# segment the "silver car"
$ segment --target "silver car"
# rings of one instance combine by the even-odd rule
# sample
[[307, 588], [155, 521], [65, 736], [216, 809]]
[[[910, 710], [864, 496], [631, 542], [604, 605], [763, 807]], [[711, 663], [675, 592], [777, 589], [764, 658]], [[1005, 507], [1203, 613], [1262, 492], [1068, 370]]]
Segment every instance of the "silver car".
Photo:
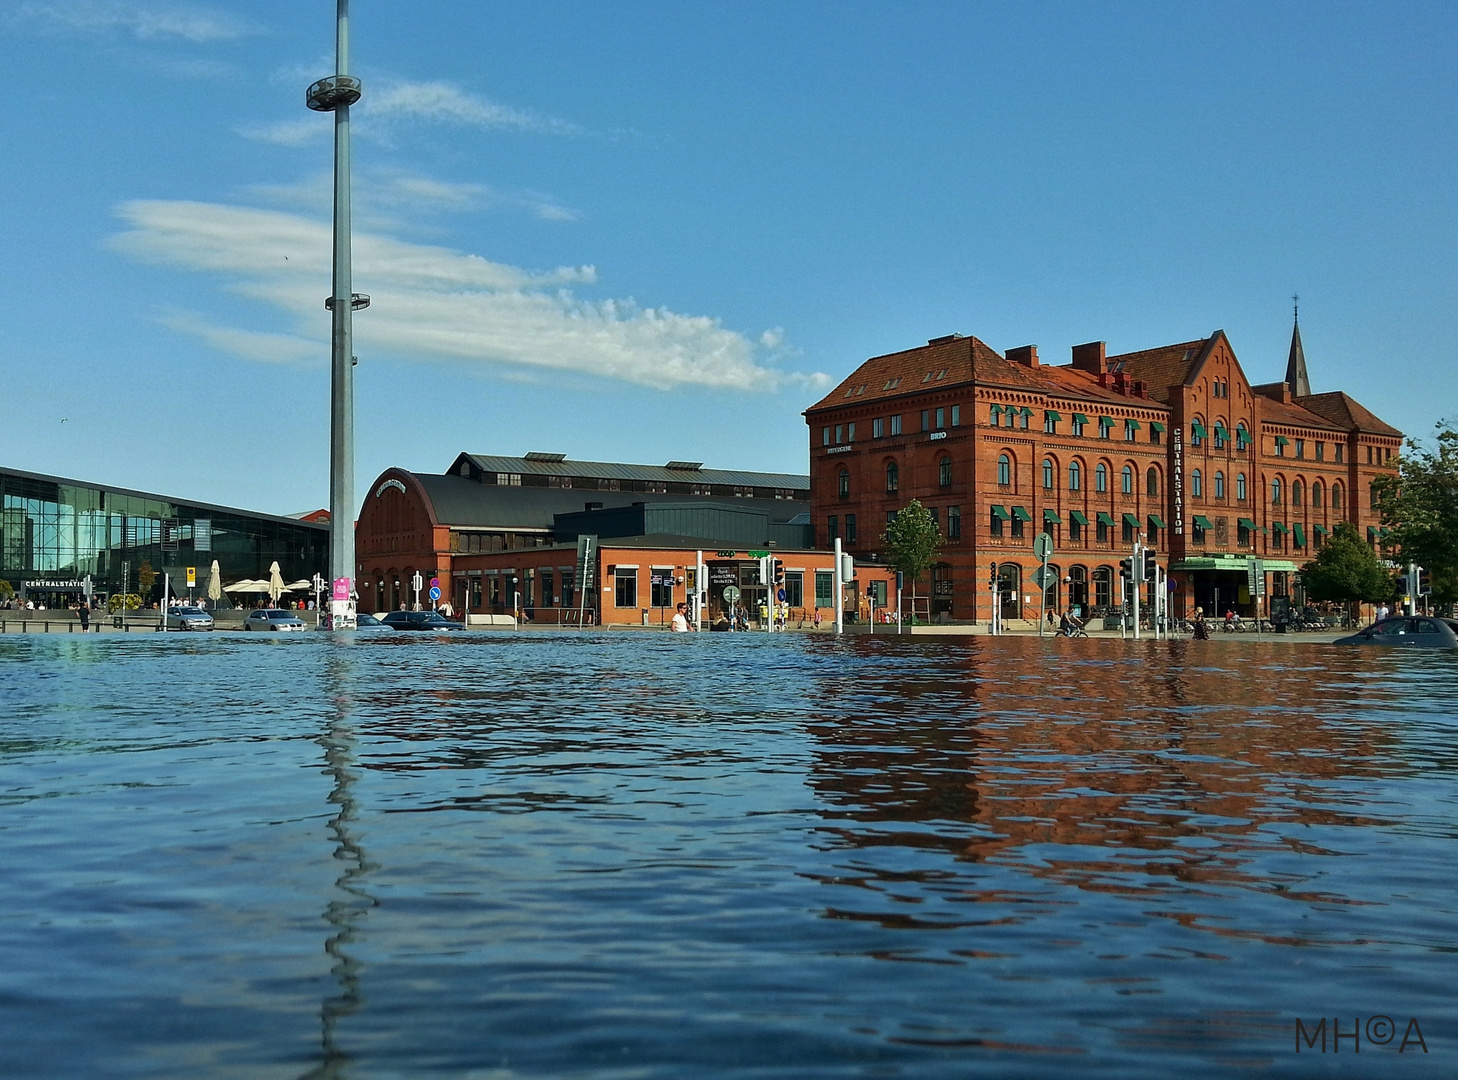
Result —
[[1458, 622], [1430, 616], [1398, 616], [1378, 622], [1355, 634], [1335, 640], [1334, 644], [1353, 645], [1377, 645], [1408, 648], [1458, 648]]
[[306, 629], [306, 624], [290, 611], [279, 609], [259, 609], [249, 613], [242, 626], [245, 631], [302, 631]]
[[170, 630], [199, 631], [210, 631], [214, 629], [214, 619], [203, 609], [190, 606], [173, 606], [168, 608], [166, 619], [166, 628]]

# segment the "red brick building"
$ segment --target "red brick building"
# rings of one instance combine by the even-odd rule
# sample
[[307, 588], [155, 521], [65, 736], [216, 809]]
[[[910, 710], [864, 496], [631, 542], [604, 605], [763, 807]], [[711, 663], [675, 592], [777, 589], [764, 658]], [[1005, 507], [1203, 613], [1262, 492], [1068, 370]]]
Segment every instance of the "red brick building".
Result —
[[886, 523], [914, 497], [930, 509], [946, 537], [941, 562], [931, 571], [929, 612], [938, 618], [981, 621], [992, 612], [994, 568], [1004, 618], [1038, 617], [1032, 539], [1040, 531], [1053, 535], [1058, 583], [1048, 594], [1048, 606], [1060, 611], [1071, 604], [1094, 616], [1120, 603], [1118, 565], [1138, 540], [1154, 550], [1171, 575], [1175, 614], [1231, 608], [1255, 613], [1245, 584], [1247, 556], [1264, 558], [1270, 593], [1280, 596], [1294, 586], [1292, 575], [1340, 521], [1352, 522], [1380, 543], [1370, 492], [1375, 476], [1391, 472], [1403, 437], [1342, 392], [1311, 395], [1298, 328], [1293, 336], [1286, 380], [1261, 386], [1249, 383], [1226, 335], [1109, 357], [1101, 341], [1074, 347], [1070, 365], [1044, 365], [1034, 345], [998, 353], [974, 337], [944, 336], [917, 348], [870, 359], [805, 413], [811, 436], [811, 512], [819, 547], [839, 538], [857, 558], [875, 560]]

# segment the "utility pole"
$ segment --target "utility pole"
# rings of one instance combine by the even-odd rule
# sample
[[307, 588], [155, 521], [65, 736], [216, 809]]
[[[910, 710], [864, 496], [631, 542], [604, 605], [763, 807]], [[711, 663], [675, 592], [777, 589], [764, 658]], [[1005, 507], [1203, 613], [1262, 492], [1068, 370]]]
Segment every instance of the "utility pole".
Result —
[[356, 627], [354, 511], [354, 444], [352, 312], [369, 305], [369, 296], [352, 293], [352, 259], [350, 202], [350, 107], [359, 100], [363, 89], [360, 80], [349, 75], [349, 0], [337, 0], [336, 41], [336, 74], [310, 85], [305, 100], [310, 110], [335, 113], [334, 172], [333, 283], [326, 306], [332, 313], [331, 357], [330, 532], [329, 572], [331, 601], [327, 628], [352, 630]]
[[834, 569], [833, 578], [835, 629], [836, 635], [842, 635], [844, 630], [844, 603], [843, 586], [842, 547], [840, 538], [836, 537], [834, 544]]
[[1130, 584], [1132, 603], [1132, 627], [1133, 637], [1136, 641], [1140, 639], [1140, 624], [1139, 593], [1143, 578], [1143, 553], [1141, 544], [1137, 538], [1134, 543], [1131, 564], [1131, 577]]

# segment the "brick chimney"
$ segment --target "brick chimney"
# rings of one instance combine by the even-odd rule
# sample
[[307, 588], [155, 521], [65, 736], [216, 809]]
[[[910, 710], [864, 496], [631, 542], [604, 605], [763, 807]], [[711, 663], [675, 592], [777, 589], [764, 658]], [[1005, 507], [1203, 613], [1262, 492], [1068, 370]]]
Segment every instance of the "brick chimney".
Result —
[[1104, 374], [1106, 370], [1106, 342], [1098, 341], [1072, 347], [1072, 366], [1096, 376]]
[[1036, 344], [1008, 349], [1006, 356], [1008, 361], [1032, 368], [1040, 367]]

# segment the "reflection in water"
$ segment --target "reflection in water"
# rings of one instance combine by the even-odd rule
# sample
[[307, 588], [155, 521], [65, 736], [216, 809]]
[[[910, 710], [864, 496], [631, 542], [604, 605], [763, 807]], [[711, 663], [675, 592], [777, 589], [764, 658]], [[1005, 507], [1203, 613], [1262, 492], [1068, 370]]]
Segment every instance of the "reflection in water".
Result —
[[333, 858], [344, 865], [334, 884], [339, 895], [328, 900], [323, 917], [333, 931], [325, 940], [325, 950], [333, 962], [331, 972], [338, 984], [339, 994], [325, 1000], [320, 1008], [321, 1061], [303, 1075], [302, 1080], [342, 1080], [352, 1059], [336, 1042], [337, 1023], [366, 1004], [360, 988], [360, 963], [347, 949], [355, 941], [356, 927], [377, 902], [364, 888], [366, 875], [376, 867], [367, 861], [363, 847], [350, 828], [359, 816], [353, 790], [359, 778], [354, 769], [354, 735], [351, 725], [351, 689], [354, 674], [347, 643], [332, 641], [323, 685], [334, 689], [328, 700], [328, 723], [317, 740], [324, 752], [325, 772], [334, 782], [327, 800], [337, 808], [327, 827], [334, 844]]

